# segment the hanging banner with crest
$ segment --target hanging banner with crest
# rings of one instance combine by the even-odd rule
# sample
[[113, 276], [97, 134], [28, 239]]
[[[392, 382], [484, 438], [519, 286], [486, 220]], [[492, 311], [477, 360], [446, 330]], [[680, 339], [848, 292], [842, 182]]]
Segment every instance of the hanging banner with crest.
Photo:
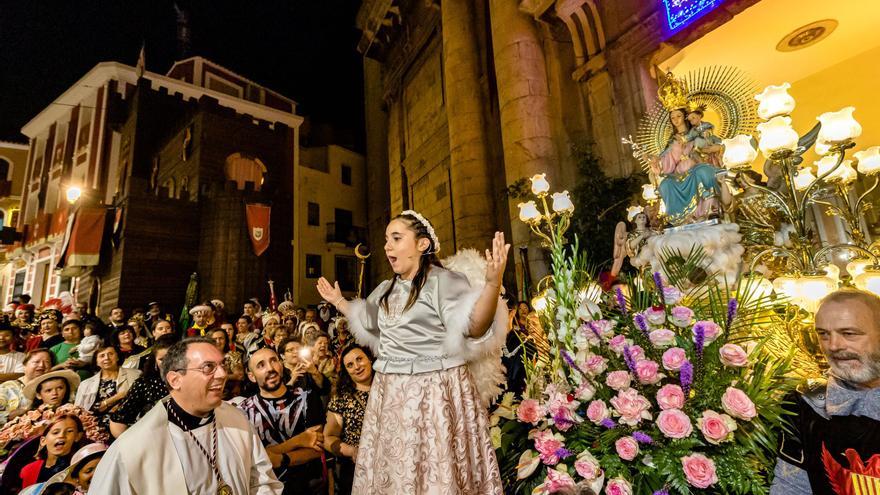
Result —
[[268, 248], [270, 240], [270, 217], [271, 207], [268, 205], [255, 203], [246, 205], [247, 228], [249, 236], [253, 246], [255, 255], [260, 256]]

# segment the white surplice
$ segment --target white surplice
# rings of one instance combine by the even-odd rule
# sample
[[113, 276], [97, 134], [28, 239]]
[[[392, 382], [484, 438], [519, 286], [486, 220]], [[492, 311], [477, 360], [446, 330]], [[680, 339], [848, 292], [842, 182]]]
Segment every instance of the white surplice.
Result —
[[[164, 404], [160, 401], [156, 406], [113, 444], [99, 463], [89, 490], [90, 494], [146, 495], [173, 494], [216, 494], [219, 486], [208, 459], [185, 431], [168, 421]], [[217, 458], [218, 467], [225, 483], [229, 485], [234, 495], [281, 495], [283, 487], [273, 473], [271, 463], [262, 444], [245, 417], [238, 409], [224, 403], [215, 412], [218, 439]], [[211, 425], [207, 425], [191, 431], [210, 453], [212, 441]]]

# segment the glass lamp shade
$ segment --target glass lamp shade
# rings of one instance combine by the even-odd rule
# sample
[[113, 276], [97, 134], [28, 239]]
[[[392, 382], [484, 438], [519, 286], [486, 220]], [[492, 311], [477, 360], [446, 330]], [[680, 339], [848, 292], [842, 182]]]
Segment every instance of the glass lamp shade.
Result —
[[643, 184], [642, 187], [642, 198], [649, 202], [653, 201], [657, 201], [658, 197], [654, 184]]
[[566, 213], [571, 214], [574, 210], [574, 206], [567, 190], [560, 193], [558, 192], [552, 194], [552, 208], [555, 213]]
[[868, 267], [872, 266], [872, 262], [867, 259], [856, 259], [851, 261], [846, 265], [846, 269], [848, 273], [852, 279], [856, 279], [860, 275], [865, 272]]
[[812, 172], [808, 167], [797, 172], [797, 175], [793, 177], [793, 179], [796, 190], [801, 191], [806, 190], [816, 179]]
[[66, 191], [66, 198], [69, 203], [72, 204], [76, 203], [82, 195], [82, 189], [77, 186], [69, 186]]
[[774, 152], [785, 150], [792, 150], [796, 149], [798, 141], [798, 136], [795, 130], [791, 126], [791, 118], [786, 116], [777, 116], [764, 123], [758, 124], [757, 129], [759, 133], [759, 147], [764, 156], [769, 158]]
[[531, 182], [531, 189], [534, 194], [540, 196], [545, 194], [549, 191], [550, 187], [549, 183], [546, 179], [546, 173], [536, 174], [530, 178]]
[[533, 298], [531, 302], [533, 309], [539, 313], [543, 312], [547, 309], [548, 303], [546, 296], [542, 294]]
[[865, 150], [857, 152], [853, 155], [858, 161], [858, 172], [867, 175], [873, 175], [880, 172], [880, 146], [873, 146]]
[[738, 135], [732, 138], [723, 140], [724, 152], [722, 156], [722, 161], [725, 167], [730, 170], [738, 170], [748, 168], [757, 156], [757, 152], [751, 142], [752, 138], [747, 135]]
[[832, 292], [837, 288], [837, 282], [827, 275], [807, 275], [799, 278], [796, 282], [797, 286], [798, 298], [797, 304], [810, 313], [815, 313], [821, 300]]
[[836, 112], [828, 112], [824, 113], [817, 118], [821, 123], [821, 127], [819, 131], [818, 140], [831, 143], [838, 143], [853, 139], [861, 135], [862, 127], [853, 117], [854, 107], [850, 106], [842, 109]]
[[827, 265], [820, 268], [825, 272], [827, 276], [839, 282], [840, 276], [840, 269], [836, 264], [830, 263]]
[[851, 160], [845, 160], [845, 162], [835, 171], [834, 175], [844, 184], [849, 184], [856, 180], [858, 176], [858, 174], [854, 168], [853, 168]]
[[853, 280], [856, 287], [862, 290], [870, 292], [876, 295], [880, 296], [880, 269], [872, 267], [871, 266]]
[[817, 155], [823, 156], [828, 154], [832, 145], [833, 144], [823, 141], [817, 140], [814, 146], [814, 149]]
[[766, 87], [761, 94], [755, 96], [755, 99], [759, 101], [757, 112], [759, 117], [764, 120], [768, 120], [779, 115], [787, 115], [791, 113], [795, 107], [795, 99], [787, 92], [791, 85], [786, 82], [780, 85], [771, 85]]
[[844, 181], [849, 180], [851, 183], [850, 174], [856, 173], [851, 167], [852, 161], [850, 160], [844, 160], [835, 170], [834, 168], [838, 160], [838, 155], [834, 154], [832, 155], [826, 155], [819, 160], [814, 162], [817, 166], [817, 173], [819, 177], [831, 171], [833, 171], [824, 180], [829, 182]]
[[538, 209], [534, 201], [527, 201], [529, 202], [520, 203], [518, 204], [519, 210], [519, 216], [520, 220], [526, 223], [530, 223], [538, 220], [541, 218], [541, 214]]
[[774, 290], [778, 295], [787, 297], [793, 301], [797, 298], [798, 294], [797, 276], [782, 275], [773, 280], [772, 285]]

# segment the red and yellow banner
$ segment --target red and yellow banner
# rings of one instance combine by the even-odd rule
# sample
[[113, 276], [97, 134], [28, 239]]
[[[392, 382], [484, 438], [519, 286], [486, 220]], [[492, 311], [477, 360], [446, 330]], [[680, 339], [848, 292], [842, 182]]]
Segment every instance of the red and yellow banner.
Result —
[[248, 234], [251, 240], [254, 250], [255, 256], [260, 256], [268, 248], [270, 241], [270, 219], [271, 207], [267, 205], [255, 203], [246, 205], [246, 211]]

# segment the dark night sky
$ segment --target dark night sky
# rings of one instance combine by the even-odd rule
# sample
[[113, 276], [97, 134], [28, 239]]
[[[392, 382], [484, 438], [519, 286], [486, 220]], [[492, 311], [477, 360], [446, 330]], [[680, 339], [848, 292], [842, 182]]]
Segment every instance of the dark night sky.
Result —
[[[298, 113], [310, 117], [314, 125], [331, 124], [335, 133], [335, 142], [361, 148], [363, 140], [363, 98], [361, 59], [355, 48], [359, 34], [353, 25], [359, 2], [355, 0], [178, 0], [177, 4], [190, 12], [191, 55], [202, 55], [250, 79], [296, 100], [299, 105]], [[19, 129], [96, 64], [102, 61], [116, 61], [135, 66], [141, 44], [146, 43], [146, 70], [164, 74], [178, 57], [177, 26], [173, 0], [34, 0], [0, 0], [0, 139], [26, 141]]]

